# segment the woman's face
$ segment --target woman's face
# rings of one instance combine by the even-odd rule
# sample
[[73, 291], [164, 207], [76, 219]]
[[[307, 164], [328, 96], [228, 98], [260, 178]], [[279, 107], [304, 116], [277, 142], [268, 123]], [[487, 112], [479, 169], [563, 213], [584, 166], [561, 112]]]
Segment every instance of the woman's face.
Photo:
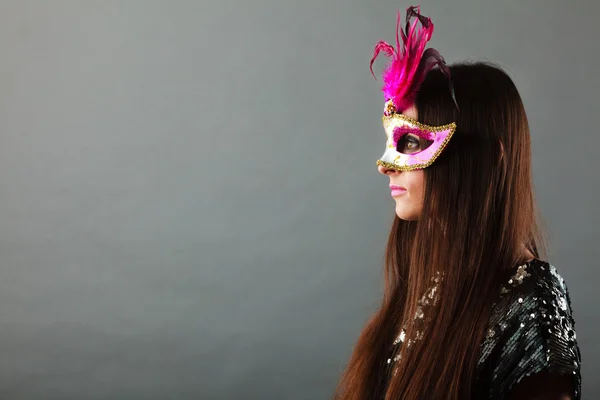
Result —
[[[424, 173], [423, 169], [411, 171], [399, 171], [378, 165], [379, 172], [389, 177], [389, 185], [391, 190], [391, 194], [395, 201], [396, 205], [395, 209], [397, 216], [401, 219], [409, 221], [414, 220], [418, 220], [422, 212], [424, 191]], [[407, 147], [407, 152], [417, 152], [420, 145], [419, 137], [415, 135], [409, 134], [403, 144]], [[413, 106], [404, 111], [403, 114], [418, 121], [418, 114], [416, 108]]]

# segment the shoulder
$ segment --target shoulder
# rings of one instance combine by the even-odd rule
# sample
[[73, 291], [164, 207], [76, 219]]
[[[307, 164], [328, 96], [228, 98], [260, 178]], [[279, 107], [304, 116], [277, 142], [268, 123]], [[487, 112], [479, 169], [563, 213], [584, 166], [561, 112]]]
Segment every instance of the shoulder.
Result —
[[[538, 260], [534, 260], [513, 270], [510, 278], [501, 286], [497, 301], [493, 304], [487, 334], [481, 346], [481, 352], [477, 367], [479, 380], [489, 392], [491, 398], [502, 398], [521, 381], [533, 375], [541, 376], [545, 373], [565, 377], [570, 382], [575, 399], [580, 398], [581, 377], [580, 372], [581, 355], [577, 344], [572, 306], [566, 282], [552, 264]], [[532, 382], [533, 377], [526, 381]]]

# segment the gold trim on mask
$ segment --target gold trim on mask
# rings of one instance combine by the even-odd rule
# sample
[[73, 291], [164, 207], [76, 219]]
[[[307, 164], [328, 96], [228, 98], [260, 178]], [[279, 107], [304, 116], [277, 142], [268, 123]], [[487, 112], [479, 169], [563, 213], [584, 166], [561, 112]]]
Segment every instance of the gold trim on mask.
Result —
[[403, 114], [395, 113], [389, 116], [382, 116], [382, 121], [387, 135], [387, 130], [392, 123], [398, 120], [402, 121], [407, 122], [420, 128], [420, 129], [432, 132], [440, 132], [448, 129], [452, 130], [451, 134], [456, 129], [456, 125], [453, 121], [452, 123], [440, 126], [432, 126], [423, 124]]

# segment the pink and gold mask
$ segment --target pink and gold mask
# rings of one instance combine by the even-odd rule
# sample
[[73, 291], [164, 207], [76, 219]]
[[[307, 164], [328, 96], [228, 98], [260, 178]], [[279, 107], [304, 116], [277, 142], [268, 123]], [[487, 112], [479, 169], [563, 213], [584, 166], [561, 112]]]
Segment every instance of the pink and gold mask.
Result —
[[377, 161], [377, 165], [400, 171], [408, 171], [426, 168], [433, 163], [444, 149], [456, 129], [456, 123], [439, 126], [431, 126], [425, 125], [405, 115], [392, 112], [393, 106], [389, 100], [382, 119], [387, 138], [385, 151], [382, 157]]
[[420, 7], [413, 6], [407, 9], [405, 30], [400, 29], [400, 13], [398, 13], [396, 32], [396, 48], [384, 41], [380, 41], [376, 44], [370, 66], [373, 74], [372, 66], [381, 51], [391, 60], [383, 72], [383, 83], [382, 90], [386, 101], [383, 119], [383, 123], [387, 137], [387, 149], [377, 164], [389, 168], [401, 171], [407, 171], [425, 168], [432, 164], [443, 150], [457, 127], [454, 123], [442, 126], [426, 126], [402, 114], [405, 110], [414, 105], [419, 88], [428, 72], [437, 66], [448, 79], [450, 92], [458, 110], [451, 79], [450, 69], [446, 65], [444, 59], [437, 50], [425, 47], [435, 29], [431, 19], [420, 14]]

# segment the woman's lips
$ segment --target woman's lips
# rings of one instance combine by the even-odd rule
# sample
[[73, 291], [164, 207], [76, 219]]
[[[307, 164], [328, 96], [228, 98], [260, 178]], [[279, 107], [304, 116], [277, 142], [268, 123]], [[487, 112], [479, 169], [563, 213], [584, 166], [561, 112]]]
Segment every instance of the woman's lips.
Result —
[[390, 185], [391, 193], [392, 197], [394, 197], [402, 194], [406, 192], [407, 191], [406, 188], [398, 186], [392, 185]]

